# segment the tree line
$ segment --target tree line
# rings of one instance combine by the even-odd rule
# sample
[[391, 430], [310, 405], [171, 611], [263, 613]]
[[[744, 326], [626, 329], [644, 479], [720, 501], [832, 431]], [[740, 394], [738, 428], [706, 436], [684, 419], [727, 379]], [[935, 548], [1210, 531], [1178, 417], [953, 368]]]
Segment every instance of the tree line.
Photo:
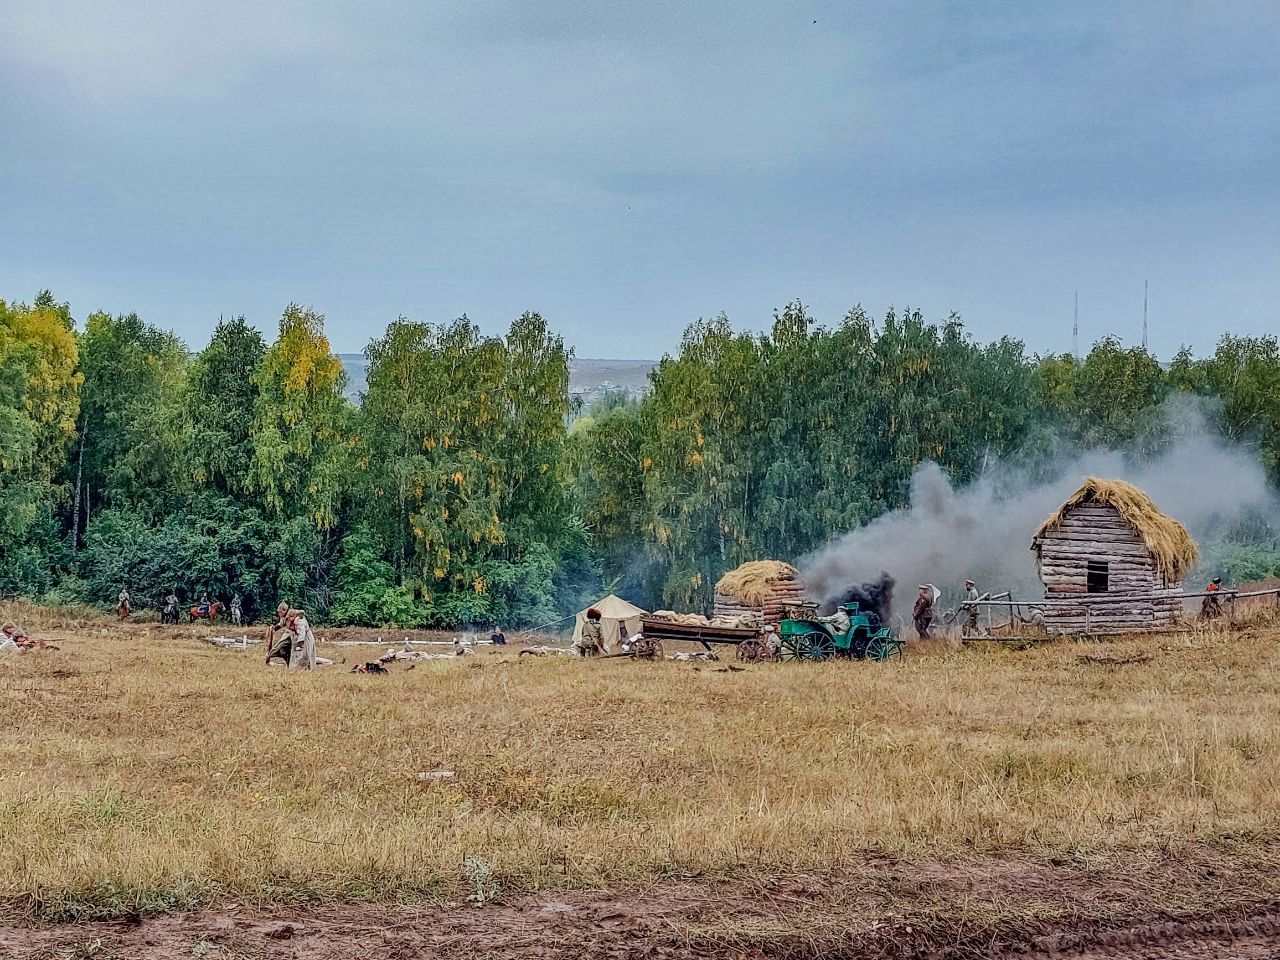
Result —
[[[568, 392], [571, 351], [537, 313], [525, 313], [500, 337], [486, 335], [466, 317], [439, 325], [398, 319], [366, 347], [369, 383], [357, 403], [346, 399], [343, 366], [331, 350], [320, 313], [291, 304], [270, 343], [243, 318], [222, 320], [199, 352], [135, 315], [93, 313], [81, 323], [47, 291], [30, 303], [0, 303], [0, 593], [59, 603], [107, 604], [125, 584], [139, 604], [158, 606], [167, 592], [241, 594], [249, 614], [266, 612], [285, 597], [332, 623], [417, 625], [542, 624], [567, 615], [610, 588], [648, 606], [707, 607], [718, 575], [745, 559], [798, 556], [904, 502], [912, 473], [923, 460], [936, 461], [961, 485], [997, 461], [1046, 468], [1065, 446], [1107, 446], [1141, 455], [1158, 450], [1170, 434], [1162, 401], [1176, 391], [1212, 398], [1224, 440], [1253, 447], [1273, 479], [1280, 476], [1280, 354], [1275, 337], [1224, 337], [1210, 358], [1183, 350], [1167, 368], [1145, 350], [1104, 338], [1083, 357], [1029, 354], [1018, 339], [975, 342], [956, 315], [936, 324], [909, 310], [874, 319], [857, 307], [832, 328], [817, 324], [798, 301], [778, 311], [765, 335], [736, 331], [724, 316], [690, 325], [675, 353], [661, 360], [644, 399], [611, 396], [583, 411]], [[1242, 576], [1272, 574], [1280, 559], [1267, 528], [1230, 556]]]

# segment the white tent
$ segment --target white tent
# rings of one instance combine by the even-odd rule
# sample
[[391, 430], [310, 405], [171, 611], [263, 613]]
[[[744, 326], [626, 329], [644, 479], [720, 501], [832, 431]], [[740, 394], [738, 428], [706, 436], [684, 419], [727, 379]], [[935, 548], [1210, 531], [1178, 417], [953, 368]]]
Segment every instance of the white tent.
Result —
[[[600, 612], [602, 631], [606, 652], [614, 652], [619, 645], [624, 627], [628, 637], [634, 636], [641, 631], [640, 618], [648, 612], [612, 594], [591, 605]], [[581, 638], [587, 611], [583, 610], [577, 614], [574, 632], [574, 642]]]

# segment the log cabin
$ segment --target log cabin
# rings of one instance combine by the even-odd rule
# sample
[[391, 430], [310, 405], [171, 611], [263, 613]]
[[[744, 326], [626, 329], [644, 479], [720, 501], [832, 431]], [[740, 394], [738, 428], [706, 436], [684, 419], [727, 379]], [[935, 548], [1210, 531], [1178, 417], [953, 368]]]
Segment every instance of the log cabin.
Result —
[[1038, 530], [1032, 542], [1039, 574], [1046, 588], [1045, 627], [1052, 634], [1113, 634], [1154, 631], [1176, 627], [1182, 616], [1181, 582], [1197, 561], [1197, 547], [1183, 524], [1161, 512], [1146, 493], [1128, 482], [1090, 477]]

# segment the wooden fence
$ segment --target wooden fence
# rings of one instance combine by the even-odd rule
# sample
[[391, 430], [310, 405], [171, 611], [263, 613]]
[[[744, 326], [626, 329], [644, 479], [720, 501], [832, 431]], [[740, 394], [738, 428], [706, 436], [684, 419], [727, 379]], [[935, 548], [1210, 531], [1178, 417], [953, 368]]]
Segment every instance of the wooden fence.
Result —
[[[1086, 626], [1082, 633], [1089, 634], [1088, 620], [1095, 607], [1101, 607], [1100, 614], [1113, 604], [1138, 604], [1160, 600], [1176, 599], [1182, 601], [1200, 599], [1211, 595], [1219, 597], [1222, 602], [1224, 620], [1232, 624], [1238, 619], [1238, 601], [1272, 596], [1276, 610], [1280, 610], [1280, 587], [1257, 590], [1224, 589], [1212, 592], [1208, 591], [1112, 596], [1097, 594], [1083, 594], [1078, 598], [1063, 598], [1031, 600], [1016, 600], [1007, 593], [994, 595], [975, 601], [965, 601], [957, 611], [956, 619], [961, 620], [968, 605], [984, 608], [986, 627], [986, 634], [962, 634], [962, 641], [1008, 642], [1020, 640], [1028, 628], [1043, 626], [1035, 620], [1035, 611], [1049, 608], [1064, 609], [1084, 609]], [[996, 622], [996, 613], [1003, 610], [1008, 618], [1003, 622]]]

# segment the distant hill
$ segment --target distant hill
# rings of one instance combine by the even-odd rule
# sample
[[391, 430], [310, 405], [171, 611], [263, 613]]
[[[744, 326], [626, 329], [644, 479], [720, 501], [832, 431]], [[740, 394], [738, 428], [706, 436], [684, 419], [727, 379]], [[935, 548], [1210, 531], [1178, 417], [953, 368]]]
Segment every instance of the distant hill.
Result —
[[[648, 374], [657, 364], [652, 360], [598, 359], [582, 358], [573, 360], [570, 366], [570, 393], [581, 396], [589, 403], [610, 391], [620, 390], [638, 396], [648, 391]], [[348, 379], [347, 396], [356, 401], [367, 387], [367, 371], [368, 363], [363, 354], [337, 354], [344, 366]]]

